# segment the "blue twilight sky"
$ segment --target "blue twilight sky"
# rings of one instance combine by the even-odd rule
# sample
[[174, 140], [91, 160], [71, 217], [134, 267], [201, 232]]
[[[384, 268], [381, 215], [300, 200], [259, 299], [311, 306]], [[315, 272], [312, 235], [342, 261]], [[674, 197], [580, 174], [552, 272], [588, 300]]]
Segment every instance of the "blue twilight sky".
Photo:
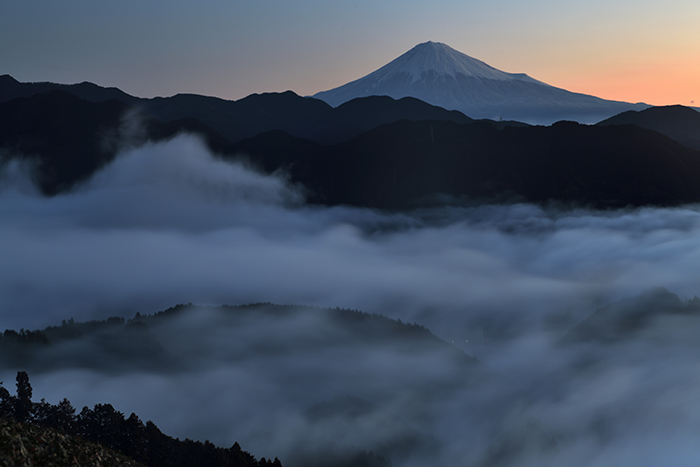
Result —
[[238, 99], [252, 93], [292, 90], [303, 96], [338, 86], [373, 71], [419, 43], [430, 40], [441, 42], [504, 71], [521, 72], [553, 85], [606, 98], [663, 105], [677, 103], [687, 105], [700, 103], [700, 3], [696, 0], [591, 0], [583, 3], [558, 0], [426, 1], [216, 0], [197, 2], [174, 0], [124, 0], [117, 2], [93, 0], [4, 0], [0, 17], [0, 74], [8, 73], [20, 81], [91, 82], [106, 86], [115, 86], [142, 98], [186, 92]]

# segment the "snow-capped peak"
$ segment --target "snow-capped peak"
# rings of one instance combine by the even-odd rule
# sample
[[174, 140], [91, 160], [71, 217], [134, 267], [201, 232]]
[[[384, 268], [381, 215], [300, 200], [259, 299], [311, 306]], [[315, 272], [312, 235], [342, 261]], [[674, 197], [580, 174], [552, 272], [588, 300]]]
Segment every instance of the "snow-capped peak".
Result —
[[546, 84], [521, 73], [506, 73], [439, 42], [425, 42], [417, 46], [370, 74], [330, 90], [319, 92], [313, 96], [335, 107], [356, 98], [371, 96], [389, 96], [395, 99], [410, 97], [450, 110], [458, 110], [472, 118], [517, 120], [535, 124], [550, 124], [560, 120], [573, 120], [585, 123], [594, 123], [626, 110], [639, 110], [638, 106], [622, 102], [608, 101], [592, 96], [575, 93]]
[[429, 41], [418, 45], [381, 68], [367, 76], [381, 81], [391, 75], [402, 73], [408, 73], [414, 82], [424, 78], [427, 73], [433, 73], [438, 76], [445, 75], [457, 78], [460, 74], [464, 76], [503, 81], [512, 80], [520, 80], [541, 83], [524, 74], [513, 74], [500, 71], [479, 60], [473, 58], [442, 43]]

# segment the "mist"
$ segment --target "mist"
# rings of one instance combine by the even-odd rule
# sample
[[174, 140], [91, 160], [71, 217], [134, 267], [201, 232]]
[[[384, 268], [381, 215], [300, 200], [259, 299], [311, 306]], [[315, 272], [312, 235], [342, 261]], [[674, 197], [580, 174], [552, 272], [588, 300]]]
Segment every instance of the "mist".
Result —
[[[297, 316], [281, 322], [257, 321], [235, 326], [203, 313], [198, 319], [153, 329], [159, 341], [188, 345], [180, 371], [107, 371], [91, 368], [62, 368], [31, 375], [35, 396], [54, 403], [66, 396], [76, 407], [109, 401], [119, 410], [152, 420], [166, 433], [230, 446], [236, 440], [257, 456], [293, 458], [301, 445], [315, 449], [332, 443], [389, 453], [394, 465], [424, 465], [429, 461], [508, 465], [690, 465], [699, 456], [698, 346], [692, 338], [677, 340], [678, 333], [698, 325], [695, 321], [654, 321], [640, 337], [611, 347], [592, 343], [561, 347], [558, 339], [601, 306], [662, 286], [688, 300], [700, 290], [696, 272], [700, 257], [700, 215], [698, 206], [597, 212], [573, 207], [526, 205], [464, 205], [395, 213], [348, 207], [325, 207], [305, 205], [303, 188], [290, 184], [284, 173], [265, 176], [241, 163], [226, 162], [209, 152], [197, 136], [181, 135], [169, 141], [126, 150], [114, 162], [69, 193], [47, 199], [31, 183], [32, 162], [4, 164], [0, 178], [0, 320], [4, 329], [39, 329], [72, 317], [77, 321], [153, 313], [180, 303], [212, 305], [266, 302], [355, 309], [421, 325], [481, 363], [466, 371], [435, 350], [413, 355], [391, 346], [314, 342], [309, 352], [302, 344], [333, 331], [314, 315]], [[364, 408], [357, 415], [310, 418], [310, 408], [342, 397]], [[278, 342], [286, 351], [268, 354], [254, 352], [258, 340]], [[400, 440], [421, 440], [401, 457]], [[517, 448], [502, 448], [512, 439], [526, 440]], [[13, 369], [7, 369], [0, 380], [13, 381]], [[184, 347], [165, 348], [175, 354]], [[494, 458], [501, 451], [514, 454]]]

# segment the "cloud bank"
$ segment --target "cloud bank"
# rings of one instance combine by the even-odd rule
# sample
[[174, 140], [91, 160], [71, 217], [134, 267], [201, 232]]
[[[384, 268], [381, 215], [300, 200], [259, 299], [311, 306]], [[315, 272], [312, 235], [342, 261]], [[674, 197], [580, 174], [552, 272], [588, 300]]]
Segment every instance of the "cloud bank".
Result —
[[[661, 285], [687, 299], [700, 291], [696, 273], [700, 257], [700, 214], [698, 206], [601, 212], [536, 207], [531, 205], [449, 207], [399, 214], [344, 207], [320, 207], [303, 204], [303, 190], [288, 183], [283, 174], [265, 176], [210, 154], [195, 136], [182, 135], [168, 142], [128, 150], [84, 185], [54, 198], [42, 198], [29, 181], [30, 166], [5, 164], [0, 181], [0, 322], [3, 328], [41, 328], [71, 318], [83, 320], [151, 313], [183, 302], [210, 305], [265, 302], [351, 308], [420, 324], [482, 361], [482, 382], [465, 386], [464, 376], [434, 353], [416, 360], [393, 349], [342, 347], [307, 354], [296, 348], [308, 329], [318, 329], [318, 322], [251, 324], [215, 337], [208, 319], [197, 325], [192, 347], [202, 352], [198, 368], [172, 374], [134, 372], [109, 375], [85, 369], [66, 369], [32, 376], [36, 394], [53, 402], [67, 396], [77, 407], [108, 401], [120, 410], [153, 420], [167, 433], [229, 445], [238, 439], [257, 456], [293, 458], [302, 438], [312, 445], [330, 442], [400, 452], [390, 444], [419, 435], [424, 451], [394, 459], [396, 465], [422, 465], [429, 458], [478, 464], [511, 439], [530, 439], [514, 458], [498, 457], [500, 464], [535, 465], [658, 465], [672, 451], [679, 466], [699, 455], [693, 441], [699, 434], [696, 344], [647, 340], [621, 345], [615, 352], [588, 346], [560, 350], [554, 342], [599, 306]], [[230, 355], [232, 342], [247, 342], [251, 335], [278, 340], [287, 333], [291, 357], [244, 354], [236, 362], [215, 356]], [[309, 421], [308, 408], [347, 395], [373, 406], [356, 416]], [[557, 448], [535, 448], [551, 437]], [[597, 362], [582, 370], [581, 360]], [[416, 378], [406, 380], [408, 367]], [[12, 382], [10, 371], [1, 378]]]

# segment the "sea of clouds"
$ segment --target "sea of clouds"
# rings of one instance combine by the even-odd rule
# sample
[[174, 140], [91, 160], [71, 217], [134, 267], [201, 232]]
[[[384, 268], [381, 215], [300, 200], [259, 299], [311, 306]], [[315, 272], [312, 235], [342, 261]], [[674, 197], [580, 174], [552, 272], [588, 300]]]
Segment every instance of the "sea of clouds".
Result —
[[[427, 460], [476, 464], [488, 458], [490, 449], [511, 438], [531, 440], [503, 465], [691, 465], [700, 454], [696, 440], [700, 438], [700, 361], [691, 338], [680, 345], [669, 340], [639, 340], [612, 348], [591, 346], [563, 348], [555, 344], [568, 330], [603, 305], [662, 285], [687, 300], [700, 292], [700, 206], [605, 211], [528, 205], [460, 205], [397, 214], [350, 207], [324, 207], [304, 204], [304, 190], [289, 183], [283, 173], [268, 176], [213, 156], [196, 136], [181, 135], [169, 141], [128, 149], [91, 179], [66, 193], [47, 199], [31, 183], [32, 161], [4, 163], [0, 180], [0, 329], [39, 329], [72, 317], [77, 321], [154, 313], [180, 303], [211, 305], [265, 302], [351, 308], [417, 323], [481, 361], [481, 368], [466, 376], [437, 354], [409, 357], [394, 349], [350, 347], [312, 352], [295, 351], [295, 329], [314, 329], [314, 323], [275, 325], [268, 323], [227, 330], [226, 338], [212, 339], [209, 320], [198, 323], [193, 348], [209, 350], [187, 354], [203, 363], [175, 373], [109, 372], [70, 368], [31, 375], [36, 397], [55, 402], [66, 396], [78, 407], [107, 401], [126, 414], [134, 412], [173, 436], [206, 439], [227, 447], [237, 441], [257, 456], [293, 458], [301, 443], [312, 446], [332, 443], [394, 453], [393, 465], [426, 465]], [[304, 415], [311, 406], [346, 395], [370, 402], [374, 408], [356, 418], [313, 423]], [[246, 354], [236, 362], [216, 357], [250, 336], [276, 340], [291, 333], [289, 353], [277, 356]], [[419, 433], [426, 449], [398, 458], [389, 444]], [[578, 361], [593, 354], [597, 363], [581, 371]], [[540, 450], [541, 439], [556, 439], [556, 448]], [[7, 369], [0, 377], [10, 388], [14, 373]]]

